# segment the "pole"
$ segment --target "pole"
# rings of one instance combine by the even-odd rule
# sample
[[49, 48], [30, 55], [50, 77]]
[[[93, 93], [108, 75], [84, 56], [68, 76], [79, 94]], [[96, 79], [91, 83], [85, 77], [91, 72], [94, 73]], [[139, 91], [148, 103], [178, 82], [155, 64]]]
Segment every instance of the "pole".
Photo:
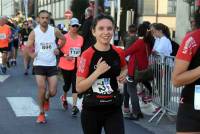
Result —
[[[110, 14], [114, 19], [115, 21], [115, 1], [113, 0], [110, 1], [111, 7], [111, 13]], [[114, 42], [114, 38], [111, 39], [111, 44], [115, 43]]]
[[117, 26], [120, 27], [120, 21], [121, 7], [121, 0], [117, 0]]
[[3, 7], [2, 0], [1, 1], [1, 16], [3, 15], [2, 11], [3, 13], [3, 8], [2, 5]]
[[156, 0], [156, 23], [158, 23], [158, 9], [159, 5], [157, 4], [159, 4], [158, 0]]
[[99, 1], [97, 0], [95, 0], [95, 9], [94, 16], [97, 16], [98, 12]]

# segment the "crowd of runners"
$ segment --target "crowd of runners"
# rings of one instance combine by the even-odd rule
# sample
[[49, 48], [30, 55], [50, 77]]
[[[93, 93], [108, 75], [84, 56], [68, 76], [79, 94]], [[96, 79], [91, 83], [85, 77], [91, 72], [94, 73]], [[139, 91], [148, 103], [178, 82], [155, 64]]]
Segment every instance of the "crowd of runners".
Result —
[[[92, 8], [88, 7], [85, 11], [85, 20], [82, 25], [77, 18], [72, 18], [69, 22], [68, 30], [62, 23], [56, 27], [50, 13], [45, 10], [41, 10], [38, 14], [37, 20], [25, 20], [20, 27], [12, 18], [4, 16], [0, 17], [0, 51], [2, 58], [1, 70], [3, 74], [7, 74], [7, 69], [13, 66], [17, 66], [17, 54], [19, 48], [23, 55], [24, 65], [24, 75], [28, 76], [31, 70], [35, 76], [38, 89], [38, 99], [40, 112], [36, 120], [37, 123], [46, 123], [45, 113], [50, 109], [50, 98], [56, 95], [57, 89], [57, 75], [60, 70], [64, 80], [63, 93], [59, 100], [62, 102], [62, 108], [65, 110], [69, 109], [67, 99], [69, 90], [72, 90], [73, 103], [72, 106], [72, 116], [76, 116], [79, 112], [77, 105], [77, 101], [78, 97], [83, 97], [81, 116], [81, 121], [84, 134], [100, 134], [103, 126], [106, 134], [125, 134], [123, 119], [138, 120], [144, 117], [140, 108], [137, 90], [138, 81], [136, 81], [134, 76], [136, 69], [140, 70], [144, 70], [148, 68], [148, 58], [150, 54], [157, 54], [167, 56], [175, 56], [177, 52], [177, 58], [175, 62], [175, 69], [173, 75], [173, 83], [178, 86], [185, 85], [182, 96], [182, 102], [178, 113], [177, 128], [177, 132], [200, 132], [199, 128], [199, 109], [198, 90], [199, 78], [198, 48], [200, 43], [198, 38], [200, 21], [200, 13], [198, 10], [194, 17], [195, 24], [193, 26], [192, 32], [189, 32], [178, 50], [179, 45], [171, 39], [169, 28], [165, 25], [161, 23], [156, 23], [150, 24], [147, 20], [137, 26], [133, 24], [129, 26], [127, 34], [123, 35], [119, 32], [112, 17], [103, 13], [98, 15], [94, 18], [94, 12]], [[150, 82], [147, 80], [141, 82], [148, 90], [148, 95], [143, 97], [143, 101], [148, 102], [152, 100], [152, 88]], [[119, 42], [123, 42], [124, 46], [124, 50], [119, 47]], [[110, 43], [113, 36], [116, 44], [112, 45]], [[119, 88], [119, 83], [124, 85], [123, 90]], [[129, 104], [129, 97], [131, 101], [131, 107]], [[81, 34], [78, 33], [81, 29]], [[195, 95], [197, 96], [194, 100]]]

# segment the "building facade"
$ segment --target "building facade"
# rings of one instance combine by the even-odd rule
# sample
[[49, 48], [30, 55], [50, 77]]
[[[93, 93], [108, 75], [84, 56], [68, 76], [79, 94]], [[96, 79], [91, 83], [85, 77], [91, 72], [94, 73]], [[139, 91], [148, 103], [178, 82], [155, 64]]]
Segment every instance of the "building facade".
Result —
[[15, 16], [16, 12], [20, 10], [20, 6], [19, 1], [21, 0], [1, 0], [0, 3], [0, 15], [3, 16]]
[[63, 23], [65, 19], [64, 16], [64, 12], [68, 9], [70, 8], [71, 0], [38, 0], [38, 6], [37, 4], [38, 10], [38, 11], [42, 10], [46, 10], [52, 13], [52, 16], [55, 20], [56, 24], [61, 23]]
[[148, 21], [152, 23], [162, 23], [166, 25], [170, 28], [171, 34], [172, 32], [174, 37], [175, 36], [176, 26], [176, 16], [177, 0], [138, 0], [138, 19], [139, 23], [143, 22], [144, 21]]

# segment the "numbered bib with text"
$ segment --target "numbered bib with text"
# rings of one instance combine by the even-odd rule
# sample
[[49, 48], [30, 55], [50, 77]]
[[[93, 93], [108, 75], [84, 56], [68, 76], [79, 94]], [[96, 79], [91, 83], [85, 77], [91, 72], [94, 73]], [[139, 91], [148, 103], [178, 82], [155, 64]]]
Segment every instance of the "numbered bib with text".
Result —
[[71, 47], [69, 51], [69, 56], [72, 57], [76, 57], [80, 56], [81, 52], [81, 48], [79, 47]]
[[113, 90], [111, 87], [110, 82], [110, 78], [104, 78], [96, 80], [94, 84], [92, 85], [92, 89], [94, 93], [103, 94], [110, 94], [114, 91]]
[[194, 109], [196, 110], [200, 110], [200, 85], [195, 85], [194, 99]]

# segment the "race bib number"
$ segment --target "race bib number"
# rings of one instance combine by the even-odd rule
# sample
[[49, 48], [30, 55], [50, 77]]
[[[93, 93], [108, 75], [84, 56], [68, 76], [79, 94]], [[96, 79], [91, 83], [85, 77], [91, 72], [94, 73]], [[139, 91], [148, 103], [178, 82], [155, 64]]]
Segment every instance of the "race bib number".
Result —
[[196, 110], [200, 110], [200, 85], [195, 85], [195, 89], [194, 98], [194, 109]]
[[6, 39], [6, 34], [2, 34], [4, 33], [0, 34], [0, 39]]
[[47, 52], [53, 49], [52, 47], [52, 43], [42, 43], [40, 44], [41, 46], [40, 52]]
[[69, 56], [72, 57], [76, 57], [80, 56], [81, 52], [81, 48], [79, 47], [74, 47], [70, 48], [69, 52]]
[[110, 78], [101, 78], [103, 79], [99, 79], [95, 81], [95, 82], [92, 86], [93, 93], [94, 92], [100, 94], [110, 94], [114, 91], [113, 90], [111, 87], [110, 82]]

